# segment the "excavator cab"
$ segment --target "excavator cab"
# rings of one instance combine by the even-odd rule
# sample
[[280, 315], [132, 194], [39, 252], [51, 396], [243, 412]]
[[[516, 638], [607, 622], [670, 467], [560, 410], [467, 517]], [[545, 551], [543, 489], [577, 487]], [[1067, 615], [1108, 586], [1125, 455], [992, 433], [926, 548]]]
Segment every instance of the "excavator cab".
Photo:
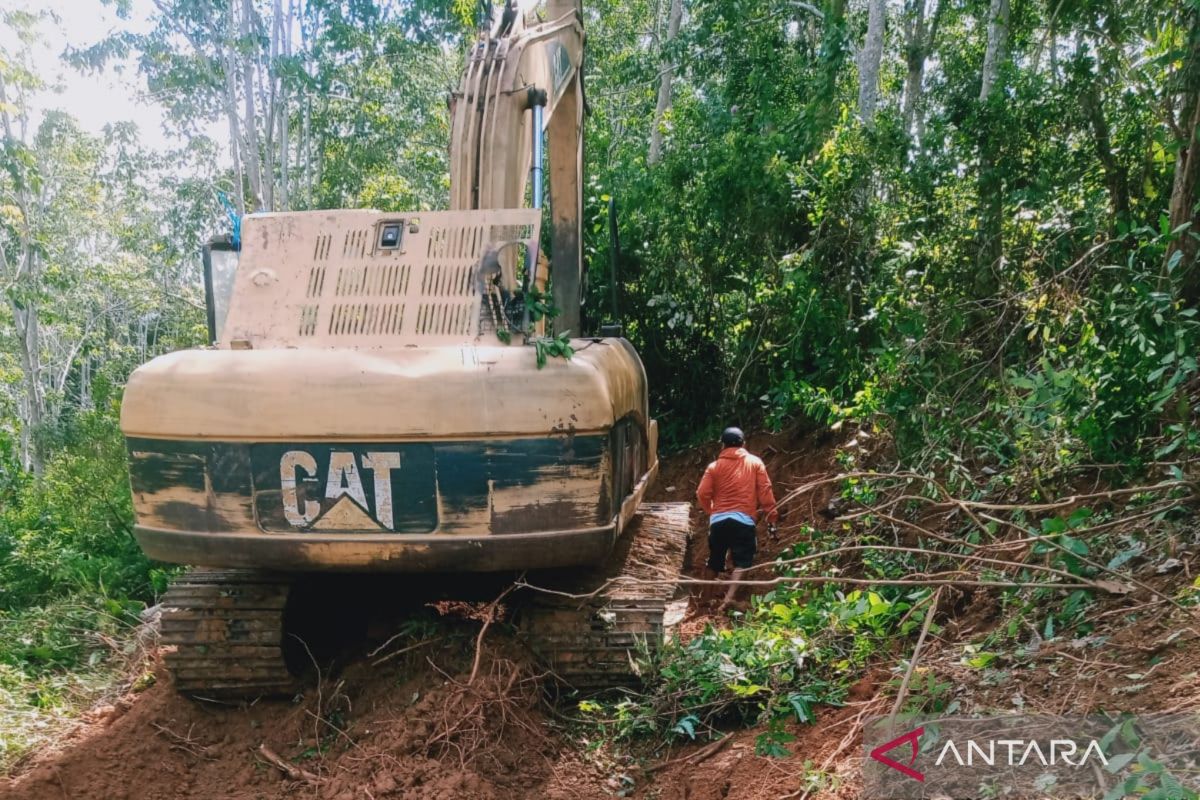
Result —
[[[658, 470], [656, 426], [649, 413], [646, 374], [633, 346], [621, 337], [576, 338], [573, 357], [540, 363], [528, 342], [537, 335], [512, 312], [513, 298], [546, 284], [537, 257], [543, 213], [536, 187], [533, 208], [521, 208], [528, 174], [540, 183], [542, 135], [566, 137], [567, 146], [551, 147], [551, 291], [567, 293], [568, 324], [578, 327], [582, 31], [575, 5], [544, 24], [525, 13], [485, 36], [473, 52], [453, 114], [452, 211], [340, 210], [249, 214], [240, 222], [240, 248], [227, 241], [210, 243], [204, 257], [211, 346], [157, 357], [131, 374], [120, 420], [127, 439], [137, 541], [152, 559], [201, 567], [178, 580], [164, 597], [163, 636], [177, 687], [188, 693], [241, 695], [288, 690], [293, 681], [282, 654], [290, 588], [297, 577], [319, 573], [490, 573], [572, 569], [566, 592], [530, 600], [525, 635], [559, 674], [582, 686], [621, 682], [630, 677], [630, 654], [641, 642], [661, 639], [662, 604], [670, 593], [669, 581], [634, 589], [618, 581], [654, 564], [654, 576], [679, 573], [688, 526], [686, 506], [648, 507], [641, 503]], [[582, 588], [591, 599], [568, 609], [555, 599]]]
[[213, 345], [217, 342], [227, 316], [233, 289], [233, 283], [240, 257], [240, 247], [231, 236], [217, 236], [206, 243], [202, 250], [202, 260], [205, 294], [206, 319], [208, 334], [208, 344]]

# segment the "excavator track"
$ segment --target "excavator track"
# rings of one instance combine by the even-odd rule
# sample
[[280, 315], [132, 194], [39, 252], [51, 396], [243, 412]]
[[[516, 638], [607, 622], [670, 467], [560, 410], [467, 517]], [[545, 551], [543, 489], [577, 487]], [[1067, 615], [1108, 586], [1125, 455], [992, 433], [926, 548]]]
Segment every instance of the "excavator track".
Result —
[[288, 577], [249, 570], [197, 570], [190, 571], [173, 582], [163, 597], [161, 640], [166, 647], [164, 658], [179, 692], [194, 696], [218, 699], [237, 699], [292, 692], [297, 684], [284, 659], [284, 614], [291, 586]]
[[537, 585], [563, 594], [534, 591], [522, 613], [520, 628], [522, 637], [563, 683], [578, 690], [597, 690], [640, 683], [636, 662], [640, 656], [658, 649], [663, 642], [665, 606], [675, 592], [682, 571], [690, 529], [689, 504], [685, 503], [643, 504], [608, 562], [596, 570], [560, 576]]

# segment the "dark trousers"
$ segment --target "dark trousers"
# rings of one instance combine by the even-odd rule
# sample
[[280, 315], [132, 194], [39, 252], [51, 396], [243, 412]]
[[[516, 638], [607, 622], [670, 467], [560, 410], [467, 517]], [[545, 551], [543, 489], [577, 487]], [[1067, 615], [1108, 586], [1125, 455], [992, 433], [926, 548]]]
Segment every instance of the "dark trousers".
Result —
[[708, 567], [716, 572], [725, 572], [727, 552], [732, 554], [734, 566], [739, 569], [751, 567], [757, 547], [755, 527], [731, 518], [720, 521], [710, 526], [708, 541], [710, 552]]

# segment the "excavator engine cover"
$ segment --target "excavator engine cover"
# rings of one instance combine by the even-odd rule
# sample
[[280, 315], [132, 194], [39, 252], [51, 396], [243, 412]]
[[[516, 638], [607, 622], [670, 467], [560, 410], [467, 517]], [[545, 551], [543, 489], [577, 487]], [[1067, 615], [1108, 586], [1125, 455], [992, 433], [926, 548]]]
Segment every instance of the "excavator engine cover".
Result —
[[496, 571], [595, 564], [608, 554], [657, 468], [654, 424], [648, 419], [645, 375], [638, 356], [623, 338], [577, 341], [573, 359], [553, 359], [539, 369], [533, 348], [503, 344], [495, 332], [508, 326], [500, 300], [506, 289], [488, 257], [508, 247], [537, 246], [539, 212], [520, 210], [402, 213], [350, 211], [250, 215], [244, 222], [242, 250], [217, 347], [179, 352], [157, 358], [134, 373], [127, 388], [121, 417], [129, 448], [138, 540], [151, 557], [170, 562], [294, 571]]

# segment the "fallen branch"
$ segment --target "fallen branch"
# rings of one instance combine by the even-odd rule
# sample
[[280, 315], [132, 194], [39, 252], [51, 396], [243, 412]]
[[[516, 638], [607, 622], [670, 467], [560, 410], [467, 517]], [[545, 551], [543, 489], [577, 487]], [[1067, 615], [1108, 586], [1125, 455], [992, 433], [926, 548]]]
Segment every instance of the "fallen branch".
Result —
[[918, 639], [890, 713], [888, 722], [889, 728], [893, 725], [895, 718], [898, 713], [905, 698], [912, 675], [919, 660], [922, 648], [930, 628], [943, 589], [939, 588], [933, 595], [933, 599], [928, 610]]
[[[787, 566], [809, 562], [834, 555], [844, 553], [868, 551], [903, 552], [936, 557], [943, 557], [992, 565], [1003, 568], [1029, 570], [1043, 572], [1074, 581], [1085, 581], [1093, 585], [1094, 589], [1114, 594], [1127, 594], [1130, 590], [1117, 588], [1110, 582], [1095, 582], [1059, 569], [1035, 563], [1019, 562], [967, 554], [917, 548], [888, 545], [854, 545], [832, 549], [796, 558], [762, 563], [745, 569], [746, 572], [770, 566]], [[1120, 573], [1109, 571], [1123, 578]]]
[[1074, 590], [1078, 589], [1093, 590], [1097, 588], [1096, 584], [1078, 582], [1070, 583], [1029, 581], [1030, 582], [996, 581], [950, 578], [917, 580], [895, 579], [871, 579], [834, 576], [784, 576], [763, 580], [732, 580], [683, 578], [674, 580], [638, 579], [623, 576], [610, 580], [592, 592], [582, 593], [569, 593], [519, 581], [513, 586], [571, 599], [590, 599], [615, 586], [632, 585], [648, 585], [747, 586], [768, 588], [787, 585], [808, 584], [842, 584], [862, 586], [965, 586], [999, 588], [1036, 588]]
[[777, 504], [783, 505], [802, 495], [829, 484], [852, 479], [871, 481], [887, 480], [924, 483], [935, 488], [944, 500], [939, 501], [927, 497], [927, 502], [938, 508], [957, 508], [972, 516], [973, 510], [996, 511], [1023, 511], [1028, 513], [1052, 511], [1075, 505], [1081, 502], [1102, 499], [1110, 500], [1120, 497], [1186, 487], [1194, 490], [1197, 486], [1193, 480], [1170, 480], [1147, 486], [1128, 487], [1100, 492], [1069, 495], [1047, 503], [1025, 504], [1000, 504], [966, 500], [955, 497], [940, 481], [929, 476], [911, 472], [884, 472], [856, 471], [841, 474], [810, 482], [798, 487], [787, 494]]
[[1024, 533], [1031, 538], [1054, 548], [1101, 572], [1114, 575], [1129, 581], [1163, 600], [1172, 604], [1178, 608], [1192, 614], [1196, 613], [1194, 609], [1189, 608], [1151, 586], [1134, 578], [1126, 576], [1119, 572], [1071, 550], [1061, 543], [1014, 522], [1002, 520], [983, 513], [984, 517], [998, 524], [1004, 524]]
[[212, 759], [208, 747], [191, 738], [191, 728], [186, 736], [181, 735], [163, 725], [152, 721], [152, 726], [160, 733], [172, 741], [171, 749], [177, 749], [182, 750], [197, 758]]
[[255, 751], [256, 755], [270, 765], [275, 767], [286, 775], [289, 779], [313, 784], [320, 783], [320, 778], [312, 773], [286, 761], [264, 743]]
[[[372, 666], [378, 666], [402, 654], [418, 649], [434, 642], [436, 638], [428, 638], [421, 641], [395, 651], [372, 662]], [[397, 637], [393, 637], [389, 641], [379, 648], [369, 655], [373, 655], [376, 653]]]
[[648, 775], [682, 762], [686, 762], [694, 766], [714, 755], [732, 740], [733, 733], [728, 733], [716, 741], [711, 743], [694, 753], [647, 767], [643, 771]]

